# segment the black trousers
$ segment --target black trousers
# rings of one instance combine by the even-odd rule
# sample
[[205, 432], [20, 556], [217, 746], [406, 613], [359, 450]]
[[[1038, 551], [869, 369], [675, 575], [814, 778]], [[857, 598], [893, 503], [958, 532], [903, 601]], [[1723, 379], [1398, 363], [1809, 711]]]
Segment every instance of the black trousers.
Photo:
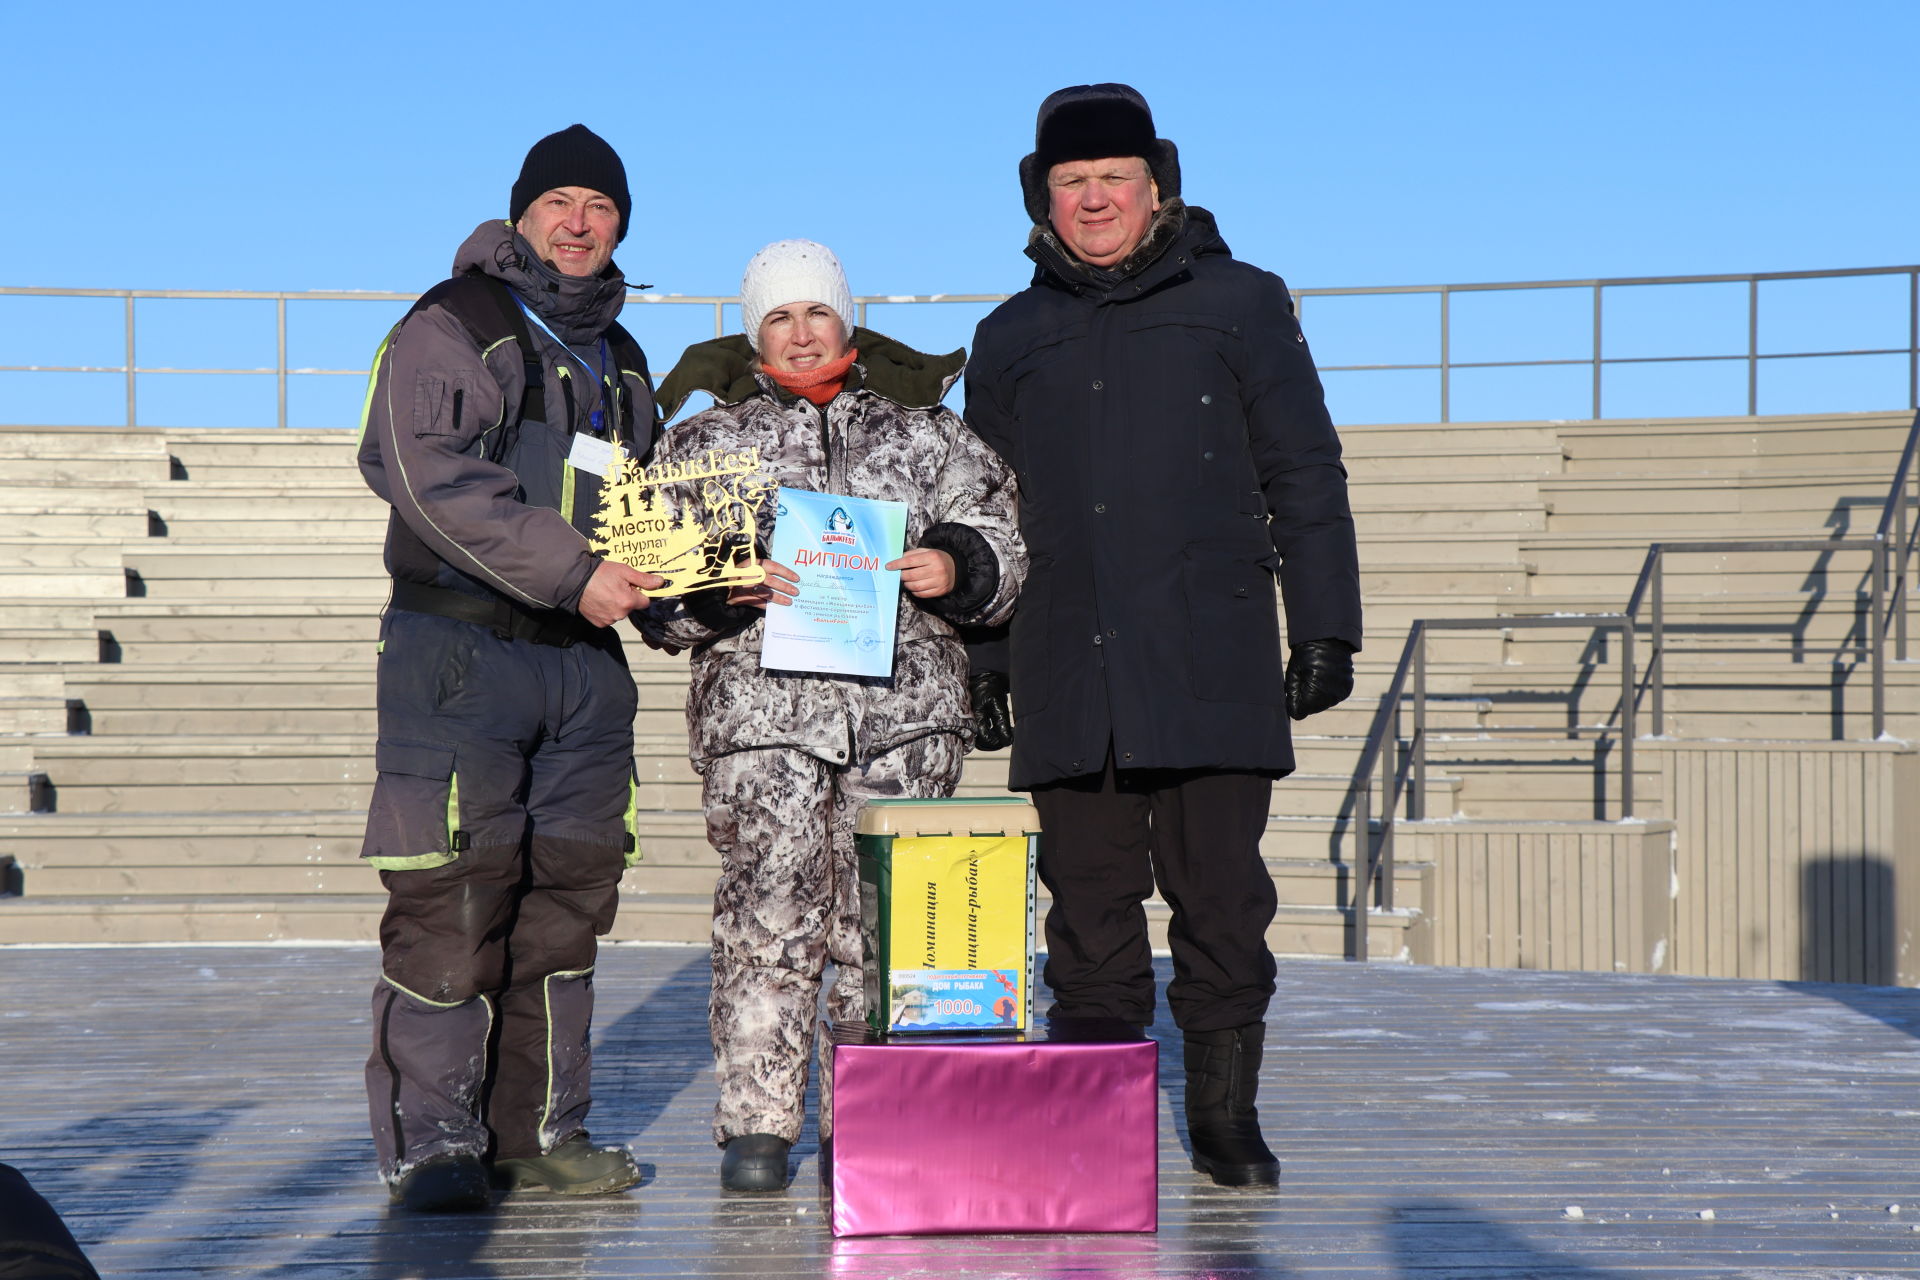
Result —
[[1177, 1027], [1203, 1033], [1262, 1020], [1274, 988], [1275, 963], [1264, 939], [1278, 899], [1259, 851], [1273, 784], [1265, 774], [1197, 770], [1116, 770], [1110, 756], [1103, 773], [1036, 787], [1031, 795], [1043, 827], [1037, 871], [1054, 899], [1044, 926], [1049, 953], [1043, 975], [1054, 993], [1053, 1016], [1112, 1017], [1143, 1026], [1154, 1021], [1155, 987], [1144, 905], [1157, 884], [1172, 913], [1168, 939], [1175, 969], [1167, 999]]
[[582, 1129], [590, 1106], [592, 975], [598, 940], [614, 923], [635, 783], [632, 737], [636, 689], [617, 644], [557, 647], [504, 637], [470, 622], [391, 609], [382, 623], [376, 780], [363, 855], [374, 862], [391, 897], [380, 927], [383, 972], [372, 999], [374, 1042], [367, 1069], [370, 1115], [382, 1170], [390, 1179], [437, 1155], [465, 1154], [515, 1158], [543, 1155]]
[[57, 1212], [16, 1168], [0, 1163], [0, 1280], [101, 1280]]

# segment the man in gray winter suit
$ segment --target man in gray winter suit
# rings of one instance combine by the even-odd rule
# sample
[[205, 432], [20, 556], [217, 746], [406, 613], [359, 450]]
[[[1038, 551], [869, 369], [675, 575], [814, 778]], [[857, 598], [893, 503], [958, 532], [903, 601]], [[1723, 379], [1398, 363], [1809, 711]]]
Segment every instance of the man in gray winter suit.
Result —
[[614, 446], [644, 457], [656, 432], [651, 385], [642, 351], [615, 321], [628, 286], [611, 257], [629, 224], [630, 202], [623, 163], [603, 140], [577, 124], [534, 144], [510, 193], [510, 219], [484, 221], [456, 253], [453, 277], [432, 288], [396, 327], [376, 358], [358, 461], [370, 487], [393, 506], [385, 553], [394, 593], [382, 621], [378, 681], [377, 777], [363, 853], [389, 890], [366, 1083], [380, 1168], [395, 1201], [420, 1212], [487, 1208], [491, 1185], [590, 1195], [627, 1189], [641, 1176], [626, 1148], [594, 1145], [583, 1126], [590, 1102], [589, 1036], [596, 937], [612, 927], [621, 872], [634, 857], [632, 729], [637, 694], [612, 625], [646, 605], [658, 578], [593, 554], [587, 541]]
[[[1010, 672], [1014, 735], [1009, 785], [1032, 790], [1044, 833], [1038, 868], [1054, 899], [1045, 925], [1054, 1014], [1152, 1022], [1156, 991], [1142, 903], [1158, 884], [1171, 909], [1169, 1006], [1185, 1042], [1187, 1120], [1195, 1166], [1225, 1186], [1274, 1185], [1280, 1169], [1258, 1130], [1255, 1095], [1275, 966], [1264, 939], [1277, 899], [1260, 851], [1273, 780], [1294, 769], [1288, 722], [1331, 707], [1350, 694], [1361, 626], [1356, 546], [1338, 440], [1283, 281], [1233, 258], [1210, 213], [1181, 201], [1177, 149], [1156, 133], [1145, 99], [1124, 84], [1063, 88], [1040, 106], [1034, 152], [1020, 164], [1035, 278], [979, 325], [967, 374], [967, 423], [1016, 469], [1031, 569], [1012, 624]], [[1290, 658], [1284, 669], [1275, 584], [1283, 601]]]

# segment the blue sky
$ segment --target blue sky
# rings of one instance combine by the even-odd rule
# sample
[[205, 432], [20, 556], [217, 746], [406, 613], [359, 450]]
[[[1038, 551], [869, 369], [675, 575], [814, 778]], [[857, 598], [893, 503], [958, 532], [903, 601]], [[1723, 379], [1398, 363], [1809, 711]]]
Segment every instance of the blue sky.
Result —
[[[1907, 0], [1494, 3], [980, 3], [961, 6], [334, 4], [328, 6], [103, 4], [85, 9], [5, 4], [12, 50], [0, 97], [11, 146], [0, 176], [11, 208], [34, 210], [0, 284], [68, 287], [419, 290], [446, 272], [455, 245], [482, 218], [501, 215], [522, 154], [535, 137], [580, 119], [625, 155], [637, 206], [620, 262], [633, 280], [673, 294], [732, 293], [748, 254], [771, 238], [806, 235], [836, 248], [858, 293], [1003, 292], [1028, 276], [1015, 163], [1030, 146], [1036, 103], [1061, 84], [1122, 79], [1148, 94], [1161, 132], [1181, 146], [1186, 197], [1213, 210], [1235, 253], [1309, 287], [1791, 270], [1899, 264], [1920, 260], [1911, 59], [1920, 42], [1920, 5]], [[117, 309], [0, 299], [0, 363], [119, 363]], [[142, 306], [140, 363], [258, 364], [259, 310], [157, 303]], [[1783, 297], [1768, 323], [1797, 343], [1875, 316], [1865, 345], [1905, 345], [1904, 282], [1892, 301], [1862, 285]], [[1431, 320], [1415, 306], [1306, 317], [1323, 363], [1420, 358]], [[1584, 306], [1537, 297], [1467, 336], [1504, 356], [1585, 343]], [[295, 364], [362, 363], [390, 315], [358, 303], [295, 323]], [[0, 420], [53, 414], [56, 401], [115, 397], [111, 376], [0, 374]], [[1726, 327], [1726, 310], [1705, 297], [1658, 307], [1621, 342], [1667, 343]], [[143, 417], [218, 420], [208, 379], [143, 377]], [[927, 347], [965, 343], [977, 309], [873, 317]], [[651, 309], [636, 328], [662, 368], [712, 320]], [[305, 397], [300, 412], [331, 423], [347, 387]], [[1515, 385], [1507, 400], [1557, 407], [1561, 392]], [[1346, 389], [1354, 411], [1395, 406]], [[1702, 396], [1669, 392], [1682, 413]]]

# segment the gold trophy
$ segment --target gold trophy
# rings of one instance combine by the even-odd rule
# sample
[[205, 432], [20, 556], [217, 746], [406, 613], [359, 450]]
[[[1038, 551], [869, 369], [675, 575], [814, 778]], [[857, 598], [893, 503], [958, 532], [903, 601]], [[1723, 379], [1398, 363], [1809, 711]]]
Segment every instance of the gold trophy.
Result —
[[644, 466], [616, 444], [613, 465], [609, 468], [590, 546], [609, 558], [664, 578], [666, 585], [648, 590], [650, 596], [675, 596], [710, 587], [761, 582], [766, 577], [754, 554], [758, 511], [776, 484], [761, 473], [758, 447], [736, 452], [713, 450], [697, 457]]

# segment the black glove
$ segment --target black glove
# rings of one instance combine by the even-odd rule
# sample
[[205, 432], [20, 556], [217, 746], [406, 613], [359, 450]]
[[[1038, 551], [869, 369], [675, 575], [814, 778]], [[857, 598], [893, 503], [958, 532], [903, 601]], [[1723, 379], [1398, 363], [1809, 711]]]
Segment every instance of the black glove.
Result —
[[1328, 638], [1306, 641], [1292, 646], [1284, 683], [1288, 713], [1293, 720], [1301, 720], [1337, 705], [1351, 695], [1354, 687], [1353, 648], [1342, 640]]
[[1010, 745], [1014, 737], [1010, 715], [1008, 677], [1004, 673], [984, 670], [972, 673], [968, 685], [975, 726], [974, 745], [976, 749], [989, 751], [1002, 749]]

